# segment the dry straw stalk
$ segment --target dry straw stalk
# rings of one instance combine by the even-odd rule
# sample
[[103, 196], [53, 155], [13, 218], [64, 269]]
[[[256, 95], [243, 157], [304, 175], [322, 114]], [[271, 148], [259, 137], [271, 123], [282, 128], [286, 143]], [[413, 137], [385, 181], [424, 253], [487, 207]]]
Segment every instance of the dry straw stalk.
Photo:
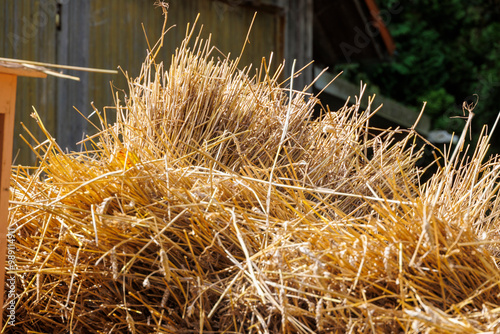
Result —
[[331, 332], [388, 333], [494, 333], [499, 326], [498, 214], [499, 158], [486, 159], [487, 135], [468, 161], [454, 155], [425, 185], [419, 182], [421, 170], [414, 165], [422, 152], [417, 149], [415, 131], [388, 130], [372, 136], [368, 122], [373, 113], [361, 110], [358, 103], [333, 112], [326, 110], [320, 119], [310, 120], [319, 99], [303, 91], [279, 86], [280, 71], [270, 74], [266, 62], [256, 69], [239, 69], [237, 60], [217, 57], [209, 42], [194, 36], [194, 27], [172, 57], [168, 69], [148, 56], [137, 79], [130, 78], [128, 95], [116, 99], [116, 122], [110, 125], [104, 112], [97, 110], [99, 133], [84, 142], [85, 152], [65, 153], [45, 130], [47, 139], [32, 147], [40, 161], [36, 168], [18, 167], [12, 171], [10, 225], [16, 229], [18, 262], [17, 278], [16, 327], [7, 330], [22, 333], [324, 333]]

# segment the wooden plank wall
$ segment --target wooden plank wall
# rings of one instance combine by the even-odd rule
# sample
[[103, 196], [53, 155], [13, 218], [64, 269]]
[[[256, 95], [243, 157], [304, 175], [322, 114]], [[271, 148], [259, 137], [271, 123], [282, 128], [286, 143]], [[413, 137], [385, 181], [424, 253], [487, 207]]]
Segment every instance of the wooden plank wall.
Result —
[[[153, 6], [154, 0], [59, 0], [60, 8], [55, 0], [6, 0], [0, 6], [0, 36], [8, 36], [0, 46], [0, 56], [79, 66], [114, 69], [119, 66], [131, 76], [136, 76], [146, 55], [147, 45], [141, 23], [144, 24], [150, 43], [155, 43], [160, 36], [163, 20], [161, 10]], [[187, 23], [195, 21], [197, 14], [201, 14], [198, 25], [203, 25], [202, 38], [212, 33], [212, 43], [224, 54], [231, 53], [232, 57], [239, 55], [254, 13], [258, 12], [250, 37], [250, 42], [242, 58], [241, 66], [249, 64], [260, 65], [262, 57], [268, 58], [272, 51], [275, 65], [285, 56], [285, 31], [287, 12], [278, 6], [238, 5], [233, 1], [171, 0], [167, 26], [177, 25], [165, 35], [165, 45], [159, 59], [168, 63], [171, 55], [184, 37]], [[72, 107], [78, 108], [85, 116], [92, 112], [91, 101], [99, 110], [112, 104], [110, 80], [116, 88], [127, 90], [127, 83], [122, 73], [117, 75], [67, 71], [65, 72], [83, 79], [79, 82], [55, 78], [40, 79], [24, 78], [19, 80], [16, 125], [22, 120], [39, 139], [45, 139], [30, 116], [31, 105], [35, 105], [47, 127], [61, 146], [73, 150], [78, 149], [76, 142], [82, 139], [83, 132], [91, 134], [94, 130]], [[15, 130], [16, 136], [14, 155], [18, 152], [16, 163], [33, 164], [37, 161], [27, 146], [18, 139], [20, 133], [24, 133], [18, 125]]]
[[[296, 59], [296, 72], [308, 64], [313, 60], [313, 0], [289, 0], [286, 12], [285, 57], [290, 64], [286, 68], [286, 74], [288, 78], [291, 74], [291, 68], [293, 60]], [[294, 89], [301, 90], [312, 82], [313, 78], [313, 69], [310, 65], [294, 82]]]
[[[88, 66], [115, 69], [119, 66], [132, 77], [138, 76], [142, 62], [146, 57], [148, 45], [140, 23], [144, 24], [150, 44], [154, 44], [160, 37], [163, 19], [160, 9], [152, 6], [153, 1], [147, 0], [124, 1], [120, 0], [93, 0], [91, 4], [89, 59]], [[179, 46], [185, 35], [187, 24], [194, 23], [199, 12], [198, 28], [203, 27], [201, 36], [207, 38], [212, 32], [212, 43], [225, 54], [231, 53], [233, 57], [239, 55], [256, 8], [237, 6], [218, 1], [196, 0], [170, 1], [167, 26], [174, 26], [165, 36], [164, 47], [157, 60], [168, 64], [175, 49]], [[283, 59], [283, 19], [272, 12], [263, 11], [258, 13], [250, 38], [250, 42], [242, 58], [241, 65], [260, 64], [262, 56], [268, 57], [271, 52], [275, 52], [274, 59]], [[106, 105], [112, 105], [112, 98], [109, 81], [113, 79], [113, 85], [121, 89], [128, 89], [124, 77], [121, 73], [116, 76], [97, 74], [89, 74], [90, 88], [88, 101], [95, 101], [95, 106], [99, 109]], [[83, 107], [87, 112], [91, 109]]]
[[[4, 37], [0, 45], [0, 56], [4, 57], [33, 60], [52, 63], [57, 62], [56, 49], [56, 44], [54, 40], [56, 33], [56, 21], [57, 5], [55, 0], [24, 0], [18, 1], [9, 0], [0, 2], [0, 36]], [[55, 92], [57, 79], [53, 77], [43, 78], [18, 78], [17, 87], [15, 129], [13, 154], [15, 163], [33, 163], [36, 159], [28, 147], [18, 136], [22, 133], [27, 137], [26, 132], [22, 131], [21, 122], [27, 125], [36, 137], [43, 138], [43, 134], [30, 115], [33, 110], [31, 106], [35, 106], [47, 128], [54, 129], [56, 123], [56, 119], [54, 111], [56, 106]]]

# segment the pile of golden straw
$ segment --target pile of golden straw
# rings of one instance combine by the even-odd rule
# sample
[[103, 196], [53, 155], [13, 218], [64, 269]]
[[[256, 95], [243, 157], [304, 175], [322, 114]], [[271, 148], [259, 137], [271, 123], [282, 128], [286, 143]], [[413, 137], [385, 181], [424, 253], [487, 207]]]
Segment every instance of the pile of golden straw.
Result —
[[496, 333], [500, 327], [500, 287], [498, 219], [500, 208], [498, 193], [500, 165], [498, 157], [485, 161], [488, 136], [484, 136], [469, 160], [454, 152], [443, 159], [437, 173], [425, 184], [419, 184], [421, 170], [414, 165], [422, 152], [416, 149], [414, 131], [386, 131], [374, 136], [369, 131], [370, 108], [361, 111], [357, 103], [311, 121], [312, 110], [319, 105], [316, 97], [293, 88], [293, 80], [285, 87], [279, 85], [280, 70], [271, 74], [264, 62], [259, 69], [237, 69], [237, 61], [217, 58], [208, 43], [194, 37], [192, 29], [166, 69], [148, 57], [138, 78], [129, 80], [129, 92], [120, 99], [116, 96], [116, 122], [109, 125], [106, 114], [97, 110], [99, 134], [85, 140], [85, 152], [69, 154], [60, 149], [50, 134], [33, 148], [40, 160], [38, 168], [15, 168], [12, 175], [10, 223], [17, 237], [17, 277], [16, 326], [7, 330], [22, 333], [443, 333]]

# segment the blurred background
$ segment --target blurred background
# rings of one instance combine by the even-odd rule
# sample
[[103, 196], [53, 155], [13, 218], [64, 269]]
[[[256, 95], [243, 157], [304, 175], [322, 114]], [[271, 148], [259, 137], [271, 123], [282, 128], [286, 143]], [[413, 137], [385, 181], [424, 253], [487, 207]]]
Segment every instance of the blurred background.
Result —
[[[448, 141], [441, 130], [460, 135], [465, 123], [464, 117], [469, 114], [462, 109], [463, 103], [475, 105], [470, 140], [475, 143], [484, 125], [491, 129], [500, 110], [500, 0], [479, 0], [471, 1], [449, 0], [440, 1], [420, 0], [405, 1], [379, 0], [377, 4], [381, 13], [397, 13], [393, 15], [385, 15], [383, 19], [396, 45], [395, 52], [389, 61], [381, 62], [346, 62], [335, 67], [337, 71], [344, 70], [344, 78], [352, 82], [365, 81], [371, 89], [408, 106], [420, 106], [424, 100], [428, 102], [424, 113], [430, 117], [434, 137], [429, 138], [437, 144]], [[491, 141], [491, 153], [500, 153], [500, 143], [497, 130]]]
[[[164, 48], [157, 59], [168, 64], [171, 56], [186, 34], [186, 25], [200, 15], [197, 27], [203, 29], [199, 36], [207, 39], [211, 34], [214, 58], [239, 55], [255, 12], [257, 13], [241, 63], [241, 67], [251, 64], [258, 69], [264, 56], [268, 62], [272, 53], [272, 70], [285, 58], [284, 79], [289, 76], [292, 62], [296, 58], [298, 69], [314, 61], [295, 81], [294, 88], [303, 89], [326, 67], [328, 71], [310, 88], [310, 92], [324, 91], [319, 98], [334, 111], [359, 94], [361, 80], [369, 85], [362, 105], [367, 106], [367, 94], [376, 94], [375, 105], [385, 105], [372, 120], [372, 125], [382, 128], [412, 127], [425, 101], [429, 102], [416, 130], [438, 146], [449, 143], [453, 132], [460, 133], [465, 123], [462, 102], [477, 103], [471, 141], [477, 137], [483, 124], [492, 125], [500, 108], [497, 103], [500, 89], [500, 64], [497, 60], [500, 38], [500, 0], [461, 1], [327, 0], [170, 0], [167, 26], [175, 26], [165, 34]], [[81, 77], [79, 82], [49, 76], [45, 79], [18, 78], [14, 156], [16, 164], [35, 165], [36, 157], [19, 136], [27, 137], [19, 122], [24, 123], [35, 136], [43, 141], [43, 135], [30, 115], [34, 106], [42, 117], [46, 127], [64, 149], [79, 150], [77, 142], [96, 131], [74, 108], [84, 115], [92, 115], [92, 102], [99, 111], [115, 104], [111, 86], [123, 98], [127, 90], [126, 76], [136, 77], [149, 48], [159, 39], [164, 20], [161, 9], [154, 6], [155, 0], [5, 0], [0, 3], [0, 57], [68, 65], [120, 70], [119, 74], [109, 74], [69, 71], [63, 73]], [[325, 89], [329, 81], [341, 71], [345, 73]], [[500, 149], [498, 141], [492, 141], [494, 153]]]

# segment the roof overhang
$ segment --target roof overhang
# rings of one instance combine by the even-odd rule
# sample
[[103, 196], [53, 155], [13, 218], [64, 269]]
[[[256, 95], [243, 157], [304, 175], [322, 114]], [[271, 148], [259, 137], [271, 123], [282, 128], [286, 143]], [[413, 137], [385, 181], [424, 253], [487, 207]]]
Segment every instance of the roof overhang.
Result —
[[397, 13], [400, 8], [396, 8], [392, 11], [380, 11], [374, 0], [353, 0], [349, 1], [335, 0], [314, 0], [314, 56], [315, 60], [325, 65], [330, 65], [354, 62], [379, 61], [388, 59], [393, 55], [396, 47], [385, 23], [390, 21], [391, 16]]

